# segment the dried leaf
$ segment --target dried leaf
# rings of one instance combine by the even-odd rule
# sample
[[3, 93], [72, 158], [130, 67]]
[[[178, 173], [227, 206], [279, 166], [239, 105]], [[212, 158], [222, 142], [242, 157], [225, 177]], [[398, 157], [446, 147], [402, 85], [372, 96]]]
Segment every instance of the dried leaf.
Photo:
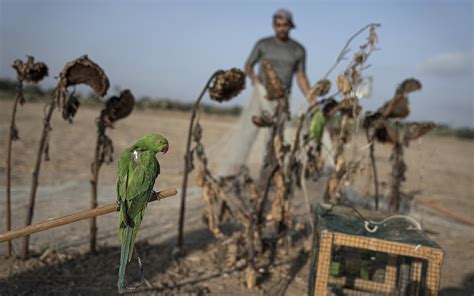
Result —
[[407, 130], [404, 135], [403, 142], [405, 146], [408, 146], [410, 142], [421, 137], [430, 131], [436, 126], [434, 123], [430, 122], [423, 122], [421, 123], [414, 123], [410, 124], [407, 126]]
[[98, 155], [99, 155], [98, 159], [99, 163], [104, 163], [108, 164], [112, 162], [113, 160], [113, 155], [114, 149], [112, 140], [106, 135], [102, 133], [99, 137], [99, 150]]
[[73, 94], [75, 93], [73, 92], [66, 101], [64, 106], [63, 107], [63, 118], [67, 120], [71, 123], [80, 105], [79, 98]]
[[397, 132], [395, 128], [389, 125], [388, 121], [386, 119], [382, 118], [378, 120], [374, 127], [374, 136], [377, 141], [381, 143], [389, 143], [393, 144], [396, 143], [397, 139]]
[[311, 101], [313, 101], [318, 97], [320, 97], [326, 95], [330, 90], [331, 84], [330, 80], [326, 79], [321, 79], [323, 80], [320, 80], [309, 90], [308, 97]]
[[329, 111], [327, 114], [327, 117], [332, 117], [335, 113], [339, 112], [343, 115], [346, 115], [353, 119], [355, 117], [361, 112], [362, 108], [360, 105], [353, 106], [356, 104], [356, 100], [352, 99], [348, 98], [350, 99], [345, 99], [343, 100]]
[[259, 116], [252, 116], [252, 123], [258, 127], [270, 127], [273, 125], [273, 121], [271, 115], [266, 111], [265, 111]]
[[353, 59], [355, 63], [354, 67], [355, 66], [361, 64], [365, 62], [367, 58], [367, 54], [364, 53], [366, 52], [361, 51], [354, 53], [354, 57]]
[[195, 179], [195, 182], [196, 186], [203, 187], [205, 183], [205, 175], [204, 168], [201, 167], [197, 172]]
[[203, 130], [201, 126], [198, 121], [198, 123], [196, 123], [193, 129], [193, 139], [195, 142], [199, 142], [201, 140], [202, 136]]
[[417, 123], [415, 128], [411, 133], [411, 135], [410, 140], [414, 140], [419, 138], [421, 137], [430, 131], [436, 126], [435, 124], [431, 122], [426, 122], [428, 123]]
[[257, 281], [257, 274], [256, 269], [249, 265], [246, 269], [246, 285], [248, 289], [252, 289], [255, 288]]
[[375, 47], [378, 42], [378, 35], [377, 37], [375, 26], [371, 26], [369, 33], [369, 36], [368, 41], [372, 48], [376, 48]]
[[336, 83], [340, 92], [344, 94], [345, 94], [349, 93], [352, 89], [351, 83], [345, 74], [342, 74], [338, 76], [336, 80]]
[[19, 133], [17, 128], [15, 124], [13, 122], [13, 125], [12, 125], [10, 130], [11, 138], [12, 141], [15, 141], [20, 139], [19, 137]]
[[352, 84], [356, 85], [359, 84], [359, 83], [361, 79], [360, 75], [355, 66], [352, 66], [350, 72], [352, 83]]

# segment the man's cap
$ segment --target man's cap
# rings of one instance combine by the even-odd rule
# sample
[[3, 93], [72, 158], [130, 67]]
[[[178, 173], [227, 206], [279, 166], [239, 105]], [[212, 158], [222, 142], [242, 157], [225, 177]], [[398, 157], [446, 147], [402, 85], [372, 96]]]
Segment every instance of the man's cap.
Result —
[[296, 28], [292, 19], [292, 15], [290, 11], [286, 9], [282, 8], [276, 11], [273, 16], [273, 19], [278, 18], [284, 19], [285, 20], [289, 23], [291, 28]]

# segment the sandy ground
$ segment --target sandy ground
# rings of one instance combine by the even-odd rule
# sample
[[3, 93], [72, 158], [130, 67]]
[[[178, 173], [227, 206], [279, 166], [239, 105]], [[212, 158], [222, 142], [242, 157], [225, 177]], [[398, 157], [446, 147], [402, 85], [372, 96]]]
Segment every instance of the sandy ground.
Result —
[[[216, 242], [201, 220], [200, 189], [195, 186], [191, 175], [186, 220], [186, 259], [178, 265], [171, 258], [171, 251], [175, 243], [179, 208], [179, 196], [150, 204], [139, 237], [139, 250], [144, 259], [147, 284], [143, 294], [175, 294], [252, 295], [285, 293], [289, 295], [302, 295], [306, 292], [309, 263], [308, 256], [297, 252], [300, 242], [296, 241], [295, 249], [281, 259], [279, 265], [264, 275], [259, 289], [247, 290], [244, 286], [242, 272], [215, 270], [215, 259]], [[119, 247], [115, 232], [117, 218], [113, 213], [98, 218], [100, 251], [98, 255], [88, 255], [88, 221], [83, 221], [30, 236], [32, 249], [40, 255], [25, 262], [9, 259], [0, 259], [0, 295], [40, 294], [107, 295], [116, 293], [115, 285], [118, 266]], [[89, 178], [95, 143], [95, 121], [100, 109], [81, 107], [73, 124], [65, 123], [56, 110], [53, 118], [50, 145], [51, 161], [42, 163], [34, 222], [87, 209], [89, 205], [90, 191]], [[474, 141], [464, 141], [451, 138], [427, 137], [414, 143], [404, 152], [408, 166], [407, 181], [402, 189], [406, 192], [417, 192], [415, 199], [433, 204], [466, 219], [473, 221]], [[116, 160], [121, 151], [143, 135], [150, 133], [163, 133], [171, 142], [169, 154], [159, 157], [162, 172], [155, 187], [156, 190], [174, 187], [180, 190], [183, 167], [183, 159], [189, 114], [180, 112], [146, 111], [135, 110], [131, 116], [117, 123], [116, 128], [108, 132], [114, 143]], [[441, 295], [472, 295], [474, 291], [474, 228], [458, 223], [424, 207], [414, 205], [410, 214], [419, 220], [446, 253], [442, 272]], [[14, 143], [12, 182], [14, 228], [23, 226], [37, 146], [41, 131], [43, 104], [27, 104], [19, 108], [17, 123], [21, 140]], [[216, 168], [220, 160], [225, 159], [225, 151], [221, 150], [237, 118], [232, 117], [202, 115], [200, 120], [204, 129], [204, 142], [211, 160], [211, 168]], [[115, 162], [102, 167], [100, 174], [99, 204], [115, 202]], [[5, 155], [12, 101], [0, 101], [0, 155]], [[378, 145], [376, 151], [381, 181], [388, 181], [390, 147]], [[302, 195], [297, 193], [293, 207], [297, 217], [302, 217], [304, 212]], [[4, 220], [5, 186], [0, 186], [1, 219], [0, 232], [5, 230]], [[366, 169], [357, 176], [356, 187], [360, 192], [366, 191]], [[250, 165], [253, 172], [258, 168], [258, 147], [253, 152]], [[172, 276], [179, 271], [184, 271], [189, 273], [189, 280], [185, 281]], [[5, 156], [0, 159], [0, 179], [5, 180]], [[321, 194], [314, 185], [312, 202], [317, 203]], [[7, 244], [1, 244], [0, 255], [5, 254]], [[14, 241], [15, 250], [19, 250], [21, 239]], [[359, 138], [358, 148], [364, 144]]]

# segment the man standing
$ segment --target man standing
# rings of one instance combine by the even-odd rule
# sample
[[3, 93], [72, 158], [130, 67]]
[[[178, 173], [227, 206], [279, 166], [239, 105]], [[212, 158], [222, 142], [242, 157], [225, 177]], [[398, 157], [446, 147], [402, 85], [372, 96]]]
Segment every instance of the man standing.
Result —
[[245, 65], [245, 70], [251, 80], [255, 84], [264, 80], [264, 75], [261, 66], [258, 76], [254, 75], [253, 68], [256, 63], [262, 60], [266, 60], [270, 61], [271, 65], [283, 84], [288, 94], [291, 90], [292, 79], [295, 72], [299, 87], [305, 98], [310, 88], [305, 69], [305, 64], [306, 56], [304, 47], [294, 40], [289, 37], [290, 30], [295, 28], [291, 13], [285, 9], [278, 9], [273, 16], [273, 28], [276, 34], [270, 37], [264, 38], [258, 41], [254, 47]]
[[249, 154], [255, 142], [258, 130], [252, 123], [252, 117], [261, 115], [264, 110], [272, 114], [276, 106], [276, 102], [266, 100], [266, 91], [263, 84], [265, 77], [261, 65], [257, 76], [253, 70], [254, 66], [263, 60], [268, 60], [284, 87], [288, 96], [290, 94], [293, 76], [296, 75], [296, 79], [299, 87], [305, 98], [310, 88], [305, 70], [306, 56], [304, 47], [294, 40], [289, 37], [290, 30], [295, 28], [291, 12], [285, 9], [278, 9], [273, 16], [273, 27], [275, 35], [259, 40], [254, 47], [245, 65], [245, 70], [252, 82], [253, 86], [253, 93], [248, 105], [243, 111], [238, 125], [234, 131], [231, 139], [227, 144], [229, 149], [225, 149], [226, 156], [221, 162], [221, 166], [218, 173], [222, 176], [237, 173], [241, 165], [245, 164]]

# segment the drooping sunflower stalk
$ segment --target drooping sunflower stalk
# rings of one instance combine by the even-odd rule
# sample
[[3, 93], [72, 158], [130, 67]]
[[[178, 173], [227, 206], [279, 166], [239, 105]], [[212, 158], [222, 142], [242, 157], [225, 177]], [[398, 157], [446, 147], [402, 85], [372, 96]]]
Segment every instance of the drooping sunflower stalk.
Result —
[[[19, 140], [19, 133], [15, 121], [18, 104], [22, 105], [25, 103], [25, 99], [23, 95], [23, 82], [32, 83], [37, 83], [47, 76], [48, 76], [48, 68], [46, 64], [42, 62], [35, 62], [33, 56], [27, 56], [27, 62], [25, 63], [19, 59], [15, 60], [12, 66], [16, 71], [17, 75], [17, 83], [16, 94], [12, 112], [10, 127], [10, 131], [7, 146], [6, 175], [7, 175], [6, 190], [6, 229], [7, 231], [11, 230], [11, 163], [12, 147], [13, 141]], [[11, 241], [8, 241], [7, 248], [8, 257], [12, 255], [12, 246]]]
[[[410, 141], [419, 138], [429, 131], [434, 127], [434, 123], [416, 123], [406, 124], [403, 132], [400, 122], [410, 114], [408, 94], [415, 91], [421, 90], [422, 84], [416, 79], [410, 78], [405, 80], [397, 86], [394, 97], [387, 102], [374, 113], [368, 112], [365, 116], [363, 126], [366, 131], [367, 138], [371, 145], [370, 153], [374, 175], [374, 180], [377, 193], [376, 168], [373, 153], [373, 147], [376, 141], [380, 143], [389, 143], [393, 145], [392, 154], [390, 158], [392, 165], [390, 193], [390, 211], [398, 211], [400, 206], [400, 189], [405, 177], [406, 166], [403, 160], [403, 146], [408, 147]], [[376, 208], [378, 203], [376, 199]]]
[[191, 115], [186, 146], [184, 170], [181, 196], [180, 213], [178, 227], [178, 234], [176, 250], [176, 254], [182, 254], [184, 223], [184, 221], [188, 176], [190, 172], [194, 167], [193, 162], [193, 153], [191, 150], [191, 142], [196, 128], [202, 128], [195, 123], [195, 121], [199, 105], [206, 91], [209, 91], [210, 98], [215, 101], [220, 102], [228, 101], [237, 96], [245, 87], [245, 76], [244, 72], [236, 68], [233, 68], [227, 71], [219, 70], [213, 73], [202, 90], [193, 107]]
[[[29, 209], [26, 219], [26, 225], [31, 225], [33, 217], [36, 194], [40, 169], [43, 156], [45, 160], [49, 160], [49, 133], [51, 129], [50, 123], [53, 111], [58, 105], [62, 110], [63, 118], [71, 122], [79, 106], [78, 98], [73, 94], [67, 97], [67, 87], [82, 84], [90, 86], [98, 96], [104, 96], [109, 88], [109, 82], [107, 77], [102, 69], [85, 55], [77, 59], [67, 63], [59, 75], [59, 81], [51, 100], [46, 106], [45, 117], [43, 120], [43, 130], [39, 145], [37, 157], [34, 170], [30, 196]], [[25, 260], [29, 255], [29, 236], [25, 236], [23, 245], [22, 256]]]
[[[378, 24], [369, 25], [369, 36], [366, 43], [362, 44], [359, 51], [356, 52], [347, 68], [336, 79], [336, 84], [341, 95], [342, 99], [337, 105], [331, 104], [330, 109], [325, 112], [328, 120], [338, 112], [341, 116], [341, 124], [335, 151], [334, 157], [336, 168], [331, 175], [327, 184], [325, 198], [326, 201], [338, 201], [341, 197], [340, 190], [341, 184], [350, 184], [352, 181], [352, 171], [355, 164], [359, 162], [355, 159], [357, 152], [356, 141], [353, 141], [353, 153], [352, 159], [347, 164], [343, 154], [345, 145], [358, 131], [358, 117], [362, 109], [360, 105], [358, 96], [360, 92], [359, 89], [363, 81], [361, 74], [370, 55], [376, 48], [377, 39], [376, 28]], [[349, 51], [345, 48], [341, 53], [345, 54]], [[345, 178], [349, 182], [340, 182]], [[367, 25], [364, 29], [368, 28]]]

